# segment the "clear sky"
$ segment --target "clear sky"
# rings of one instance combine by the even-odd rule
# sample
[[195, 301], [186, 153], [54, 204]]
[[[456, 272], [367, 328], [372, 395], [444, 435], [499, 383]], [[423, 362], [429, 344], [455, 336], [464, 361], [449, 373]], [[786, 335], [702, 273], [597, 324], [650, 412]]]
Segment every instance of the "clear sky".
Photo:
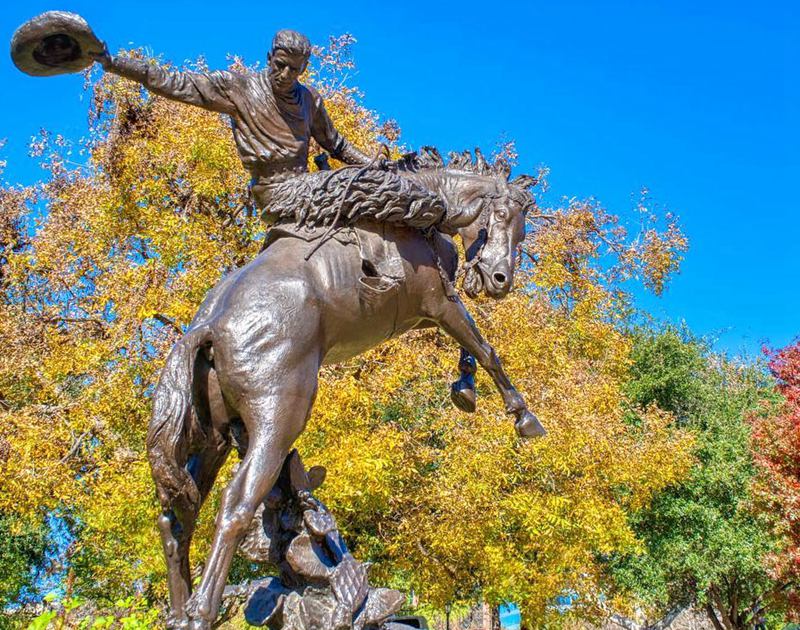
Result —
[[[181, 2], [32, 1], [6, 5], [0, 16], [0, 32], [8, 41], [17, 25], [47, 9], [64, 9], [82, 14], [111, 49], [139, 45], [176, 62], [204, 55], [212, 68], [226, 67], [226, 53], [239, 53], [248, 63], [263, 59], [274, 31], [283, 27], [304, 31], [315, 43], [325, 43], [329, 35], [351, 32], [358, 40], [355, 50], [358, 71], [352, 80], [364, 90], [366, 105], [400, 122], [407, 147], [434, 143], [444, 151], [480, 146], [489, 152], [503, 137], [517, 140], [521, 170], [532, 172], [542, 163], [551, 169], [549, 198], [594, 196], [613, 212], [626, 213], [644, 186], [661, 206], [678, 214], [692, 244], [681, 272], [663, 298], [643, 297], [640, 303], [664, 320], [685, 322], [697, 333], [717, 337], [719, 350], [756, 352], [762, 341], [782, 346], [800, 334], [800, 201], [800, 2], [633, 1], [465, 2], [241, 2], [237, 0]], [[7, 181], [29, 183], [38, 175], [34, 162], [26, 157], [26, 144], [41, 126], [74, 138], [85, 134], [87, 105], [80, 76], [33, 79], [15, 70], [8, 56], [0, 64], [0, 138], [6, 137]]]

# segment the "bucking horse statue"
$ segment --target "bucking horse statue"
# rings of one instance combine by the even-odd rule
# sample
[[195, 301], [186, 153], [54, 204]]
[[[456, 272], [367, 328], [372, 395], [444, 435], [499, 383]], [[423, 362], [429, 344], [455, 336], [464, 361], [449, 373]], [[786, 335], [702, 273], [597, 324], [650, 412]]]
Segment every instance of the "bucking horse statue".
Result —
[[[295, 440], [304, 430], [313, 406], [321, 365], [343, 362], [410, 330], [439, 326], [488, 372], [504, 400], [506, 411], [514, 416], [516, 432], [523, 437], [542, 436], [545, 431], [505, 373], [492, 346], [485, 341], [451, 283], [457, 274], [458, 254], [450, 234], [459, 235], [467, 255], [465, 285], [473, 295], [482, 290], [496, 300], [511, 290], [518, 249], [525, 235], [525, 216], [534, 201], [529, 189], [535, 180], [525, 175], [508, 182], [508, 168], [491, 168], [482, 158], [475, 162], [464, 153], [446, 165], [434, 149], [408, 160], [397, 169], [400, 177], [438, 195], [448, 210], [433, 230], [366, 218], [331, 238], [331, 228], [285, 228], [252, 262], [226, 276], [209, 293], [192, 323], [168, 356], [155, 392], [147, 449], [163, 513], [157, 518], [167, 562], [172, 626], [209, 629], [219, 611], [231, 562], [259, 507], [275, 483]], [[236, 446], [243, 459], [223, 494], [212, 546], [198, 587], [192, 592], [189, 547], [198, 512], [228, 454]], [[363, 255], [365, 248], [390, 242], [402, 272], [386, 287], [376, 285], [374, 270]], [[340, 168], [338, 179], [352, 186], [356, 178]], [[379, 208], [382, 198], [376, 192], [372, 204]], [[343, 198], [333, 191], [330, 206]]]

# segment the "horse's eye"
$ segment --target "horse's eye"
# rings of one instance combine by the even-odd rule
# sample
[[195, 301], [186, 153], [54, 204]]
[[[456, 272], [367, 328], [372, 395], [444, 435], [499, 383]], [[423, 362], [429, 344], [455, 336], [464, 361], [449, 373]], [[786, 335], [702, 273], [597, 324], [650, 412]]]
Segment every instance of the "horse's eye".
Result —
[[509, 215], [508, 210], [504, 207], [500, 207], [495, 211], [495, 215], [497, 219], [502, 220], [506, 220]]

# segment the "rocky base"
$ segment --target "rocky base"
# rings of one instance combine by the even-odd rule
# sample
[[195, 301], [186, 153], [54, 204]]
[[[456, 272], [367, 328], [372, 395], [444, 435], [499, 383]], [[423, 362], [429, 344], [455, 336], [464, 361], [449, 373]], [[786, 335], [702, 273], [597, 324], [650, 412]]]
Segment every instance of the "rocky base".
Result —
[[271, 564], [279, 568], [279, 576], [266, 578], [236, 589], [230, 595], [245, 599], [245, 618], [249, 624], [278, 630], [376, 630], [403, 606], [406, 597], [398, 591], [370, 586], [368, 579], [368, 566], [357, 561], [349, 552], [328, 509], [311, 494], [324, 481], [325, 469], [315, 466], [307, 472], [296, 450], [287, 457], [278, 481], [255, 517], [254, 524], [240, 549], [250, 560]]

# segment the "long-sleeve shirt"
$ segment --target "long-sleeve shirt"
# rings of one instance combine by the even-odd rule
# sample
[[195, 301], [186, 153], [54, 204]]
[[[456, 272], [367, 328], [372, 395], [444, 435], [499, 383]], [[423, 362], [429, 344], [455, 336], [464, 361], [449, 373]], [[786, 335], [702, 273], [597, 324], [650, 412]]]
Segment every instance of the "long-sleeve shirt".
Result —
[[366, 162], [368, 158], [355, 148], [337, 131], [326, 110], [322, 98], [316, 90], [297, 83], [289, 96], [273, 92], [267, 73], [243, 74], [226, 71], [217, 71], [205, 73], [169, 71], [155, 64], [139, 59], [113, 57], [106, 70], [136, 81], [155, 94], [230, 116], [235, 143], [243, 165], [252, 175], [253, 183], [262, 182], [291, 173], [306, 172], [310, 139], [314, 138], [325, 151], [344, 162], [354, 164]]

